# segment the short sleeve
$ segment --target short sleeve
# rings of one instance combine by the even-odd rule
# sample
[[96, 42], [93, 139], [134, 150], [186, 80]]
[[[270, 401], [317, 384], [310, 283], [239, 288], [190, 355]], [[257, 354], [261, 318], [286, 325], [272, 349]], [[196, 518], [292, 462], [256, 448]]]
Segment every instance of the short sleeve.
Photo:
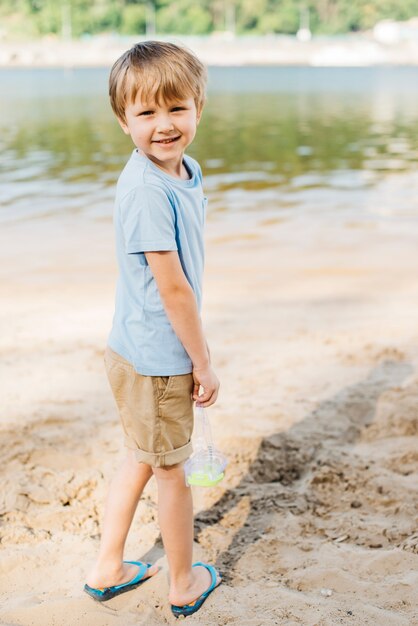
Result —
[[177, 250], [177, 246], [175, 234], [175, 212], [165, 191], [154, 185], [144, 185], [137, 187], [124, 197], [120, 205], [121, 213], [121, 221], [125, 244], [125, 251], [129, 254], [150, 251], [164, 251]]

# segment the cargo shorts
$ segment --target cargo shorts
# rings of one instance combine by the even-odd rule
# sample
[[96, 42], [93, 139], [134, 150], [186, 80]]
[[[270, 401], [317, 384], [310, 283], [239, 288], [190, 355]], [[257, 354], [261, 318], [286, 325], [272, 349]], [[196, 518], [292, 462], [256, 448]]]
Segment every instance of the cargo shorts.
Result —
[[185, 461], [192, 453], [191, 439], [193, 428], [193, 373], [170, 376], [145, 376], [137, 373], [132, 364], [107, 346], [104, 357], [107, 376], [118, 410], [124, 433], [124, 443], [129, 449], [134, 450], [137, 461], [156, 467], [170, 466]]

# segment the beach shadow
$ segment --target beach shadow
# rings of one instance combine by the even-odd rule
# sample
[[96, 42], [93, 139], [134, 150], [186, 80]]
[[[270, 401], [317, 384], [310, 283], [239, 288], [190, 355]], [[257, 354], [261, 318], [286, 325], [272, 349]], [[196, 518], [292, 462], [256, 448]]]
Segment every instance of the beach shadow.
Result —
[[215, 504], [195, 516], [195, 535], [197, 543], [206, 529], [217, 524], [246, 498], [247, 517], [227, 547], [217, 555], [216, 565], [222, 573], [225, 583], [232, 582], [237, 561], [242, 557], [247, 547], [253, 544], [263, 536], [266, 514], [279, 511], [292, 513], [297, 515], [315, 509], [316, 502], [304, 483], [308, 474], [315, 472], [315, 468], [327, 466], [338, 468], [338, 460], [343, 449], [347, 450], [355, 444], [363, 430], [373, 422], [379, 398], [385, 392], [400, 385], [413, 371], [412, 366], [404, 361], [384, 361], [370, 371], [369, 375], [362, 381], [344, 388], [333, 396], [319, 403], [317, 407], [303, 419], [286, 431], [276, 433], [263, 439], [258, 449], [256, 458], [250, 465], [247, 472], [237, 486], [227, 490]]

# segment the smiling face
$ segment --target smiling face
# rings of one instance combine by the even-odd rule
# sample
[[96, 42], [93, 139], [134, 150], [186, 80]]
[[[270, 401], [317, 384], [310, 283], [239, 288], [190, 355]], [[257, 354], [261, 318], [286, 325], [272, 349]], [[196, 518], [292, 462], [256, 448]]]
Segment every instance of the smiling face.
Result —
[[169, 102], [142, 102], [139, 92], [134, 102], [127, 105], [125, 109], [125, 121], [118, 120], [124, 132], [130, 135], [136, 147], [158, 166], [169, 174], [181, 177], [183, 153], [191, 143], [195, 136], [201, 113], [197, 111], [193, 96], [186, 99]]

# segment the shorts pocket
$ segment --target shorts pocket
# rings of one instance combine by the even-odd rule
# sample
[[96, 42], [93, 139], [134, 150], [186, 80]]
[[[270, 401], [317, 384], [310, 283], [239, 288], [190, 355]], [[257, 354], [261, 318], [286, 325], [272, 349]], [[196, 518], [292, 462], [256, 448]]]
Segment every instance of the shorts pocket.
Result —
[[161, 449], [166, 452], [179, 449], [188, 444], [191, 439], [193, 428], [193, 400], [191, 395], [193, 388], [193, 377], [191, 373], [189, 374], [172, 376], [165, 394], [158, 407], [159, 417], [159, 432], [161, 444]]
[[133, 368], [126, 366], [118, 361], [110, 360], [106, 360], [105, 363], [106, 367], [106, 371], [110, 386], [118, 407], [125, 402], [125, 400], [132, 388], [135, 378]]
[[159, 399], [161, 417], [165, 417], [172, 418], [176, 416], [180, 416], [185, 412], [190, 412], [193, 405], [192, 395], [193, 387], [193, 376], [190, 372], [190, 374], [170, 376], [165, 390], [163, 394]]
[[174, 376], [159, 376], [155, 378], [158, 395], [158, 401], [163, 402], [170, 392], [173, 382]]

